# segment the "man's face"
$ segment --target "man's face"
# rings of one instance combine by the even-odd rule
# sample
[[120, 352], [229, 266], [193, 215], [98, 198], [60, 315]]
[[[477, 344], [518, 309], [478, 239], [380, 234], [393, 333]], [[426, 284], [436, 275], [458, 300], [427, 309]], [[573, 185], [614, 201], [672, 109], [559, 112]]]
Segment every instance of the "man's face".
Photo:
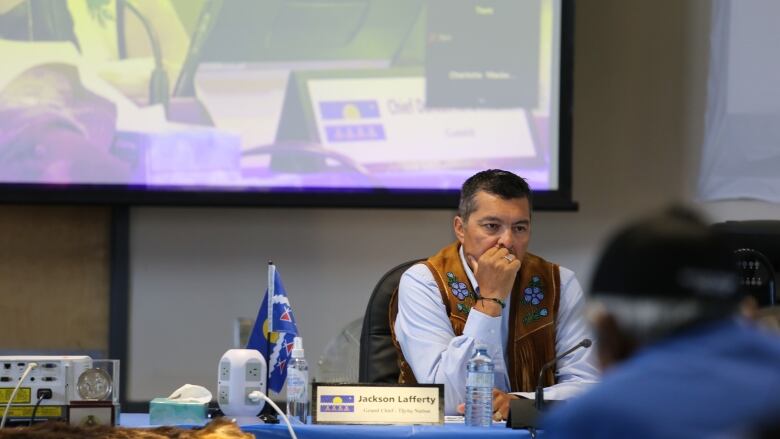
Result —
[[488, 249], [497, 246], [505, 247], [518, 258], [522, 259], [526, 252], [530, 237], [530, 206], [527, 198], [518, 198], [506, 200], [498, 196], [479, 190], [475, 196], [476, 208], [465, 223], [460, 216], [455, 217], [454, 224], [455, 234], [463, 247], [465, 255], [470, 255], [477, 260]]

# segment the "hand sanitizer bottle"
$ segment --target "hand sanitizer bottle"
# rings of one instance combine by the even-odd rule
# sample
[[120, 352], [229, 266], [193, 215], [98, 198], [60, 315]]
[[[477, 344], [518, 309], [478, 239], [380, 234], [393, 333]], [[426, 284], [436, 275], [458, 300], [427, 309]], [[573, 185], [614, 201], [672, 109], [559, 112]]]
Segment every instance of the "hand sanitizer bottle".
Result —
[[309, 413], [309, 401], [307, 389], [308, 381], [308, 365], [304, 357], [304, 351], [301, 337], [294, 337], [294, 347], [291, 355], [291, 359], [287, 369], [287, 415], [291, 422], [306, 423]]

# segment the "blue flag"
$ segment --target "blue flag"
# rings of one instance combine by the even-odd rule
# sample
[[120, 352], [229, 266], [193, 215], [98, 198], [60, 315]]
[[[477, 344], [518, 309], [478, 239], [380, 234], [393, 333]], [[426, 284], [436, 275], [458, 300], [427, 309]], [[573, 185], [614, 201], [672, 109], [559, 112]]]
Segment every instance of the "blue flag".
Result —
[[264, 356], [269, 369], [268, 388], [279, 394], [285, 383], [287, 372], [287, 366], [294, 344], [294, 337], [298, 335], [295, 319], [279, 274], [274, 269], [274, 292], [271, 298], [272, 314], [272, 320], [269, 326], [268, 315], [268, 303], [269, 295], [267, 289], [265, 294], [247, 345], [247, 349], [256, 349]]

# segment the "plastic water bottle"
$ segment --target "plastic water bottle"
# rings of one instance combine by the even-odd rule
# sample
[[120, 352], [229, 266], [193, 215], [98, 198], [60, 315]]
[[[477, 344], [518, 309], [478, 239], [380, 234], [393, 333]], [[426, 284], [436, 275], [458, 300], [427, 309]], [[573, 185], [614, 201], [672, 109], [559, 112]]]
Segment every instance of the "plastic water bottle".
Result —
[[287, 367], [287, 415], [291, 422], [307, 423], [307, 419], [309, 414], [309, 401], [307, 389], [308, 381], [308, 365], [304, 357], [304, 351], [301, 337], [294, 337], [294, 347], [291, 356], [291, 360]]
[[492, 423], [493, 406], [492, 393], [494, 378], [494, 362], [487, 352], [487, 347], [484, 345], [477, 345], [475, 353], [467, 363], [467, 376], [466, 391], [465, 414], [465, 424], [471, 426], [490, 427]]

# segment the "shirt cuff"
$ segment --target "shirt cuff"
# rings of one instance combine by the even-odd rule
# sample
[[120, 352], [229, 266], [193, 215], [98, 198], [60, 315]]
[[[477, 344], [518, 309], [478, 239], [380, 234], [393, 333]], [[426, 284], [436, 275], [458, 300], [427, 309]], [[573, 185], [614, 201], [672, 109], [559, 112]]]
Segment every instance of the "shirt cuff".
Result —
[[469, 313], [466, 323], [464, 327], [463, 334], [480, 342], [488, 344], [490, 346], [497, 345], [501, 346], [501, 316], [492, 317], [479, 311], [472, 307]]

